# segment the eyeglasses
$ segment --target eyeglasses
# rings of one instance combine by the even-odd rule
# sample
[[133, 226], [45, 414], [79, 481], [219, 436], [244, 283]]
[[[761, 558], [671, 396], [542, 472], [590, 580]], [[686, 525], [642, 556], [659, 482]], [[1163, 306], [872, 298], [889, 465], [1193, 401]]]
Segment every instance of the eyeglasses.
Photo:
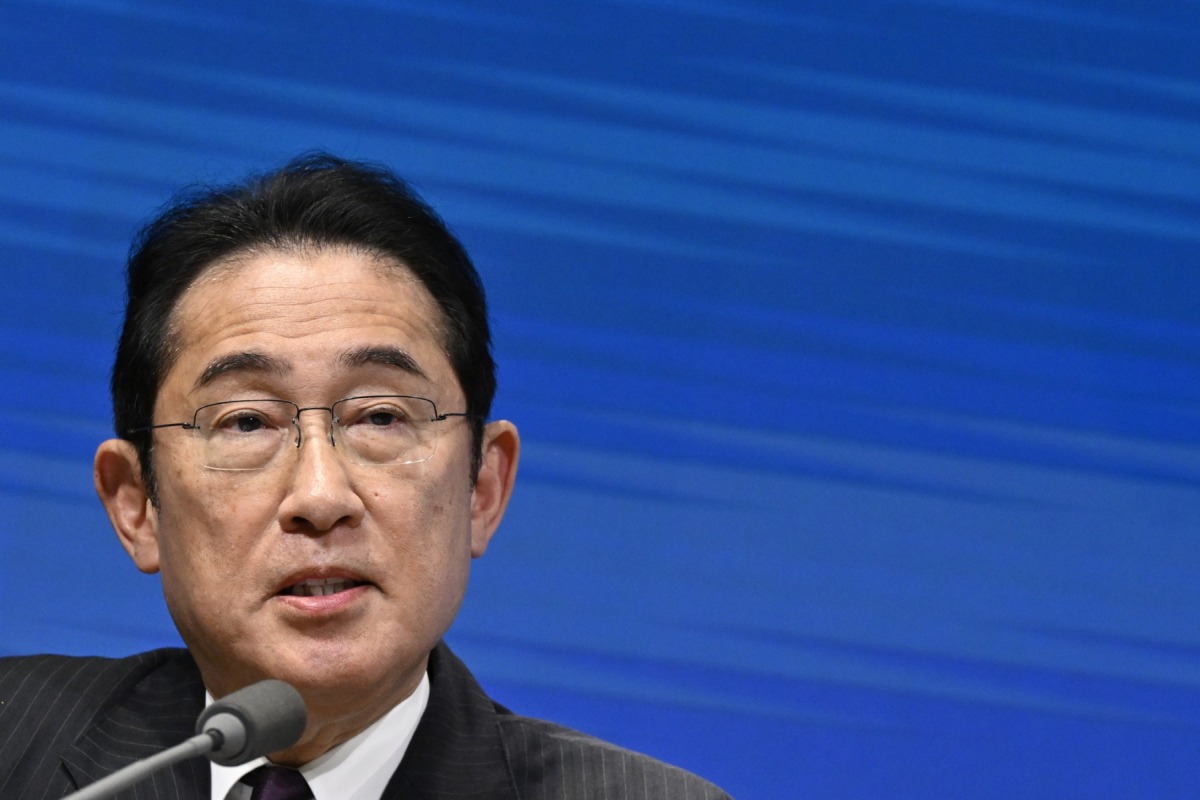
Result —
[[290, 401], [271, 399], [233, 400], [203, 405], [197, 409], [191, 422], [165, 423], [132, 430], [128, 434], [173, 427], [194, 431], [203, 444], [203, 465], [214, 470], [247, 471], [264, 469], [273, 464], [289, 440], [297, 449], [302, 445], [299, 415], [307, 411], [327, 411], [331, 414], [330, 443], [340, 449], [352, 463], [369, 466], [414, 464], [429, 460], [435, 453], [437, 438], [434, 424], [451, 418], [473, 416], [467, 412], [439, 413], [434, 402], [426, 398], [400, 395], [369, 395], [342, 399], [327, 407], [301, 407]]

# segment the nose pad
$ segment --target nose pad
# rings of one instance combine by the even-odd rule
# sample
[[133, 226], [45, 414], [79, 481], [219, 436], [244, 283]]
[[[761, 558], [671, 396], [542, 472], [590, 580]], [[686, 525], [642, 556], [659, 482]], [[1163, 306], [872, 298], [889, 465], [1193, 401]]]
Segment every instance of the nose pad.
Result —
[[332, 407], [305, 407], [303, 408], [298, 408], [292, 423], [296, 429], [295, 445], [297, 449], [301, 448], [303, 441], [303, 429], [300, 423], [300, 417], [306, 411], [324, 411], [329, 412], [330, 416], [329, 423], [326, 429], [326, 438], [332, 447], [336, 447], [336, 442], [333, 429], [336, 423], [336, 419]]

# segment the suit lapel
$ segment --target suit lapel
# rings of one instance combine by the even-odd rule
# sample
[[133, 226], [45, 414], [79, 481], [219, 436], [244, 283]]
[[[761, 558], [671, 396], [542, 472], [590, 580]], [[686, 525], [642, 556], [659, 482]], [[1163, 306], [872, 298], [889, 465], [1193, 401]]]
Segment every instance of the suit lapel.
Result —
[[[193, 735], [195, 721], [204, 705], [204, 690], [197, 668], [186, 651], [171, 651], [167, 657], [138, 681], [112, 697], [111, 702], [63, 756], [64, 765], [78, 787], [85, 786], [127, 765], [178, 744]], [[210, 774], [207, 760], [194, 758], [157, 773], [113, 796], [117, 800], [144, 800], [151, 798], [190, 800], [207, 800], [210, 792]]]
[[[433, 800], [450, 796], [466, 800], [518, 800], [498, 726], [497, 709], [461, 661], [442, 643], [430, 655], [429, 670], [431, 690], [428, 704], [403, 759], [384, 792], [382, 800]], [[119, 769], [182, 742], [193, 734], [195, 720], [203, 708], [204, 691], [197, 667], [186, 651], [171, 651], [135, 681], [114, 693], [108, 704], [63, 756], [64, 766], [78, 787], [83, 787]], [[194, 758], [158, 773], [114, 796], [114, 800], [208, 800], [211, 789], [208, 761]]]
[[496, 708], [462, 662], [442, 643], [431, 653], [429, 662], [430, 696], [426, 709], [398, 769], [384, 792], [382, 800], [433, 800], [446, 797], [483, 800], [518, 800], [497, 722]]

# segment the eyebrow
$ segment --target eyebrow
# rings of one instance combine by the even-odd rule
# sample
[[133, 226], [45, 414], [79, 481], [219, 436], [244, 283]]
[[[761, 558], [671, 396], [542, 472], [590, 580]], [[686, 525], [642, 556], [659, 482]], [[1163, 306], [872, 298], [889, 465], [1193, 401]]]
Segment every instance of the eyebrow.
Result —
[[[236, 373], [254, 373], [284, 376], [291, 371], [290, 363], [258, 352], [247, 351], [223, 356], [211, 361], [194, 383], [194, 389], [200, 389], [210, 385], [223, 376]], [[398, 369], [408, 374], [427, 380], [428, 376], [408, 353], [396, 347], [378, 345], [361, 347], [343, 352], [339, 358], [340, 363], [346, 368], [358, 368], [369, 365], [382, 365]]]
[[390, 346], [380, 346], [367, 346], [343, 352], [339, 359], [342, 365], [348, 368], [357, 368], [369, 365], [381, 365], [395, 368], [414, 376], [427, 380], [429, 378], [412, 356], [403, 350]]
[[291, 371], [291, 366], [288, 362], [257, 352], [249, 351], [222, 356], [210, 362], [194, 383], [194, 390], [206, 387], [225, 375], [242, 372], [263, 373], [281, 376]]

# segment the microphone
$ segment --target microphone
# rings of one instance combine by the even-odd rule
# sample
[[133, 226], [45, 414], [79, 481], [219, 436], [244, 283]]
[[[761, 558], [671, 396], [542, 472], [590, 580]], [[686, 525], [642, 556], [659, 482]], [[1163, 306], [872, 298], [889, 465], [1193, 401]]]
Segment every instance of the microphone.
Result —
[[143, 779], [158, 770], [191, 757], [207, 754], [213, 762], [226, 766], [235, 766], [290, 746], [299, 739], [306, 725], [306, 712], [300, 693], [287, 683], [277, 680], [264, 680], [232, 693], [208, 706], [197, 719], [197, 735], [176, 746], [130, 765], [68, 796], [63, 800], [101, 800]]
[[232, 693], [208, 706], [201, 714], [196, 725], [196, 734], [216, 734], [209, 758], [216, 763], [225, 766], [236, 766], [261, 756], [284, 749], [298, 740], [306, 725], [306, 712], [300, 693], [289, 684], [278, 680], [264, 680]]

